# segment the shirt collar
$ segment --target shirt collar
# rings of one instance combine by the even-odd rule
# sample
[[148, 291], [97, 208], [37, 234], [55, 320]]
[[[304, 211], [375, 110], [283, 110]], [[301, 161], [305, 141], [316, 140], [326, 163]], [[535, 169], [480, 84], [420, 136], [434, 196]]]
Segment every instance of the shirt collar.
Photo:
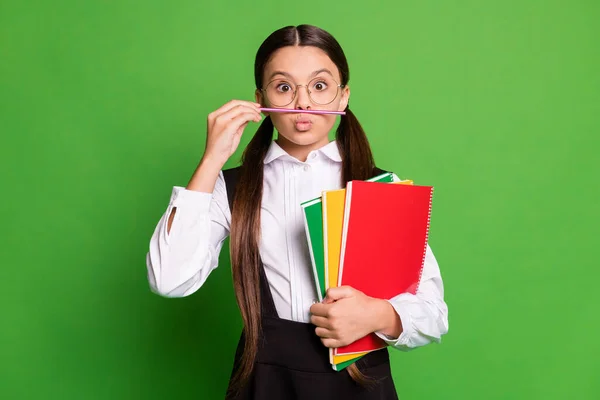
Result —
[[[270, 163], [275, 160], [281, 158], [290, 160], [298, 162], [299, 161], [291, 156], [274, 141], [272, 141], [270, 146], [265, 157], [264, 162], [266, 164]], [[341, 162], [342, 160], [341, 156], [338, 149], [336, 141], [335, 140], [330, 142], [326, 145], [314, 151], [314, 152], [323, 154], [330, 159], [335, 162]]]
[[335, 162], [342, 162], [342, 158], [338, 148], [337, 142], [334, 140], [329, 143], [317, 151], [319, 151], [330, 159]]

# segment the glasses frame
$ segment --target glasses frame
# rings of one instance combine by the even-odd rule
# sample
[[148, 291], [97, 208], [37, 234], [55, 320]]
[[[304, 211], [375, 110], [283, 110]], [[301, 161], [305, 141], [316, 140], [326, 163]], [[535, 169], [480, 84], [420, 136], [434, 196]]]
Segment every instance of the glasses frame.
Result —
[[259, 89], [265, 96], [269, 101], [270, 104], [278, 108], [285, 107], [294, 102], [297, 96], [299, 88], [304, 86], [306, 89], [308, 97], [312, 103], [321, 106], [325, 106], [330, 104], [337, 99], [341, 91], [346, 85], [339, 84], [334, 78], [330, 78], [336, 83], [336, 94], [330, 102], [326, 103], [321, 103], [315, 102], [311, 96], [309, 86], [311, 82], [320, 78], [321, 77], [315, 77], [308, 82], [308, 84], [303, 84], [289, 83], [294, 85], [293, 96], [290, 102], [286, 104], [282, 105], [276, 105], [272, 103], [267, 94], [266, 89], [269, 85], [278, 79], [273, 79], [267, 83], [266, 87]]

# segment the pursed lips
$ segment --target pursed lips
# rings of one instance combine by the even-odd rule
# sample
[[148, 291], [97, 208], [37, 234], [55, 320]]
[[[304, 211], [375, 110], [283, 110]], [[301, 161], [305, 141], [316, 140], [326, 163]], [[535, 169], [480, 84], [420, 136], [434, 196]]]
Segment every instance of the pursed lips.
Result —
[[312, 123], [312, 119], [307, 115], [303, 114], [298, 114], [298, 115], [295, 120], [296, 123]]

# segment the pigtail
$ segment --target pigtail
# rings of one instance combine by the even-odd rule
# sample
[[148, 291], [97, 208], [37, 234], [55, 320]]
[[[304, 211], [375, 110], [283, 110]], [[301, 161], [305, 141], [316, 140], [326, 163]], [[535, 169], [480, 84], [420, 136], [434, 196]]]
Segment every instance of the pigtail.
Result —
[[262, 266], [259, 251], [260, 222], [263, 182], [264, 159], [272, 141], [274, 128], [270, 117], [266, 117], [245, 150], [243, 154], [239, 180], [237, 184], [231, 219], [230, 244], [231, 263], [234, 287], [236, 297], [243, 321], [243, 334], [245, 338], [243, 353], [233, 375], [230, 387], [232, 392], [241, 389], [251, 375], [254, 363], [258, 350], [258, 343], [261, 332], [261, 311], [260, 270]]

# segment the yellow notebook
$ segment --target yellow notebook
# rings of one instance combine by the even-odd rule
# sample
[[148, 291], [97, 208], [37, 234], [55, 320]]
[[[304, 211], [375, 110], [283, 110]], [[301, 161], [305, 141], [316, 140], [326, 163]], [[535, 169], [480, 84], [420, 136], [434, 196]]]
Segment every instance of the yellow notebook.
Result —
[[[343, 224], [345, 204], [345, 189], [329, 191], [322, 192], [323, 222], [324, 252], [326, 289], [338, 286], [339, 260], [340, 262]], [[329, 349], [330, 359], [330, 363], [334, 365], [358, 359], [368, 353], [367, 352], [344, 355], [334, 355], [334, 349]], [[413, 180], [396, 181], [392, 183], [413, 185]]]
[[[337, 287], [340, 256], [343, 226], [345, 199], [345, 188], [338, 190], [323, 192], [322, 196], [323, 216], [323, 230], [325, 257], [325, 266], [326, 288]], [[347, 355], [333, 355], [333, 349], [329, 349], [330, 359], [330, 364], [338, 364], [359, 358], [368, 353], [362, 353]]]

